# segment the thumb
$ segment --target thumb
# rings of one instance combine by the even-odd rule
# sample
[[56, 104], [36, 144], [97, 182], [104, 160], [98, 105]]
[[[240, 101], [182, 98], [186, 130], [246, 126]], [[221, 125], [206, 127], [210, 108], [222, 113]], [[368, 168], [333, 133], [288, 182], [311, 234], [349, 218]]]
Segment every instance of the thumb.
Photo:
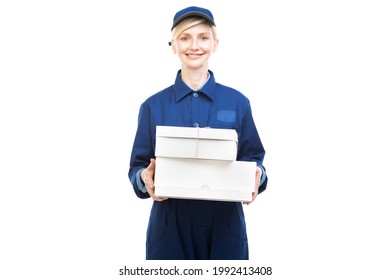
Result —
[[155, 159], [151, 159], [150, 164], [148, 167], [148, 169], [154, 173], [155, 169]]

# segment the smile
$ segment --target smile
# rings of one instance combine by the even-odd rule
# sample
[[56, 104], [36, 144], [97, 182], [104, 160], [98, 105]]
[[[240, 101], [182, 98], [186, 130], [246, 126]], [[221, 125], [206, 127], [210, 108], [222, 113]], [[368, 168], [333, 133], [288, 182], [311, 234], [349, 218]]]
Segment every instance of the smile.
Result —
[[202, 56], [202, 54], [187, 54], [188, 57], [193, 58], [197, 58]]

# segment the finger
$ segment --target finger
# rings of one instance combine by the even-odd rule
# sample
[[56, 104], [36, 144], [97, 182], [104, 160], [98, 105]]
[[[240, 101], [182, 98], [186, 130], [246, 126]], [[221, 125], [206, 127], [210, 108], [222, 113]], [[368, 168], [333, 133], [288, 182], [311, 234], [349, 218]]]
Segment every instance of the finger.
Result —
[[155, 196], [155, 201], [164, 201], [168, 199], [167, 197], [161, 197]]
[[163, 201], [169, 199], [166, 197], [160, 197], [155, 195], [153, 190], [151, 193], [149, 193], [151, 197], [154, 201]]
[[155, 171], [155, 159], [151, 159], [149, 166], [147, 168], [147, 178], [148, 184], [151, 189], [154, 189], [154, 181], [153, 179]]
[[147, 168], [148, 173], [152, 176], [154, 176], [155, 170], [155, 159], [151, 159], [150, 162], [150, 163]]
[[256, 192], [253, 193], [253, 197], [252, 202], [257, 198], [258, 194], [257, 190]]
[[153, 177], [151, 176], [149, 177], [148, 178], [148, 184], [150, 188], [150, 189], [154, 190], [155, 187]]
[[243, 204], [248, 205], [252, 203], [256, 198], [257, 196], [257, 192], [252, 192], [252, 201], [243, 202]]
[[262, 173], [262, 171], [258, 166], [256, 169], [256, 189], [257, 187], [258, 186], [259, 186]]
[[149, 168], [150, 166], [150, 172], [151, 170], [154, 175], [155, 169], [156, 160], [152, 158], [150, 162]]
[[146, 180], [145, 185], [151, 198], [156, 201], [163, 201], [169, 199], [166, 197], [159, 197], [154, 194], [154, 191], [155, 187], [153, 178], [154, 176], [155, 170], [156, 160], [152, 158], [148, 167], [147, 168], [147, 176]]
[[[156, 196], [154, 192], [155, 192], [155, 188], [154, 184], [152, 179], [148, 178], [149, 182], [147, 185], [145, 182], [145, 186], [148, 192], [148, 193], [153, 200], [158, 201], [162, 201], [168, 199], [167, 197], [162, 197]], [[150, 182], [150, 180], [153, 184], [149, 184]]]

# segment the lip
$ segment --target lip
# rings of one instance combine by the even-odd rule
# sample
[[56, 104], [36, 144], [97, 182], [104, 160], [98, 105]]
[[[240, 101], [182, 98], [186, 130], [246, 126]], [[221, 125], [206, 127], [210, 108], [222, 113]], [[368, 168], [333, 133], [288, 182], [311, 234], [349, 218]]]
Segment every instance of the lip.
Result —
[[194, 54], [190, 53], [192, 54], [186, 54], [187, 57], [196, 59], [197, 58], [201, 57], [203, 54]]

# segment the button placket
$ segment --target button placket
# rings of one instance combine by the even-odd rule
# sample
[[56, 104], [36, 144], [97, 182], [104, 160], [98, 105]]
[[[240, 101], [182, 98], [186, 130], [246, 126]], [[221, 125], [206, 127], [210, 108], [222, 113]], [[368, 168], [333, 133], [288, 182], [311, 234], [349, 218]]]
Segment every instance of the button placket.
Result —
[[[195, 99], [193, 105], [193, 112], [195, 113], [194, 116], [194, 120], [197, 120], [199, 117], [199, 108], [200, 104], [198, 102], [201, 100], [198, 100], [199, 95], [195, 90], [192, 94], [193, 98]], [[200, 127], [200, 126], [199, 122], [195, 121], [193, 124], [193, 127]]]

